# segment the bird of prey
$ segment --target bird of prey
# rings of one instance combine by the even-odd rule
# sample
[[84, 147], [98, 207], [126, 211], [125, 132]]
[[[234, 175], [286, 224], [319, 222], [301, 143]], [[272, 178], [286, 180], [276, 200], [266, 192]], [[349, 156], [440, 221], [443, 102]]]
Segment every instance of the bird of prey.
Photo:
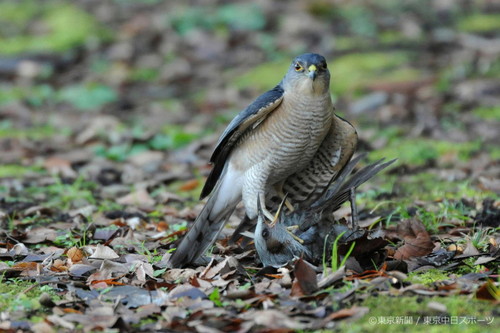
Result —
[[213, 244], [221, 230], [239, 202], [243, 201], [246, 215], [249, 220], [256, 219], [259, 212], [257, 205], [258, 198], [263, 205], [261, 212], [269, 218], [273, 216], [265, 207], [266, 201], [273, 193], [282, 197], [284, 192], [290, 193], [290, 201], [295, 202], [312, 200], [327, 187], [332, 174], [337, 174], [352, 156], [357, 142], [357, 136], [353, 127], [346, 121], [335, 115], [329, 88], [330, 75], [324, 56], [308, 52], [295, 58], [281, 82], [274, 88], [259, 97], [232, 120], [219, 139], [210, 161], [214, 165], [201, 194], [201, 200], [208, 195], [208, 200], [189, 231], [182, 240], [169, 262], [171, 267], [181, 267], [193, 263]]
[[[267, 223], [264, 214], [259, 211], [254, 237], [255, 246], [259, 257], [264, 266], [280, 267], [297, 257], [302, 257], [314, 263], [321, 261], [324, 252], [325, 242], [328, 249], [339, 234], [347, 230], [345, 226], [336, 223], [332, 213], [338, 209], [343, 203], [350, 199], [352, 191], [383, 169], [392, 164], [395, 160], [384, 162], [380, 160], [361, 169], [346, 180], [357, 163], [365, 155], [359, 155], [348, 163], [323, 194], [312, 204], [301, 205], [292, 212], [285, 214], [281, 206], [275, 218], [271, 223]], [[260, 208], [260, 199], [258, 203]]]

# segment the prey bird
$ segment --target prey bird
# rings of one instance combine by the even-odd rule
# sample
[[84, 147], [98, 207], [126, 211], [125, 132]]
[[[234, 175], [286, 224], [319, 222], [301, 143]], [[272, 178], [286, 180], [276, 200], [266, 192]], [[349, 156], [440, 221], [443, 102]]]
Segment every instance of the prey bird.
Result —
[[[255, 246], [259, 257], [264, 266], [280, 267], [297, 257], [303, 257], [312, 262], [318, 262], [322, 258], [326, 238], [329, 247], [338, 235], [340, 230], [345, 231], [345, 227], [336, 223], [333, 214], [341, 205], [350, 199], [353, 190], [371, 178], [383, 169], [392, 164], [395, 160], [384, 162], [380, 160], [361, 169], [346, 180], [358, 162], [365, 155], [360, 155], [351, 160], [334, 179], [324, 193], [311, 204], [301, 205], [294, 211], [284, 214], [282, 204], [271, 223], [267, 223], [266, 218], [260, 209], [254, 236]], [[257, 207], [261, 207], [259, 198]]]
[[[259, 97], [232, 120], [219, 139], [210, 161], [214, 165], [201, 194], [201, 199], [208, 197], [207, 201], [192, 227], [184, 237], [169, 261], [170, 267], [180, 267], [192, 264], [212, 245], [238, 203], [243, 200], [247, 220], [255, 220], [260, 212], [270, 219], [273, 215], [266, 208], [266, 204], [272, 196], [284, 197], [284, 192], [289, 193], [288, 206], [301, 202], [312, 202], [324, 192], [333, 176], [337, 175], [351, 158], [357, 143], [357, 135], [352, 125], [343, 119], [335, 115], [329, 88], [330, 75], [324, 56], [308, 52], [295, 58], [281, 82], [274, 88]], [[258, 209], [257, 201], [265, 205]]]

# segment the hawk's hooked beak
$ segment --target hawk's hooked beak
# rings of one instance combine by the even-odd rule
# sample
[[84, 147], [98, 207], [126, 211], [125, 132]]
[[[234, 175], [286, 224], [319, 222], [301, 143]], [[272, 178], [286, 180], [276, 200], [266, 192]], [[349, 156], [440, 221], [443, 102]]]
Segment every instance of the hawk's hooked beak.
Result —
[[317, 67], [314, 65], [310, 65], [308, 68], [308, 72], [307, 76], [314, 81], [317, 76]]

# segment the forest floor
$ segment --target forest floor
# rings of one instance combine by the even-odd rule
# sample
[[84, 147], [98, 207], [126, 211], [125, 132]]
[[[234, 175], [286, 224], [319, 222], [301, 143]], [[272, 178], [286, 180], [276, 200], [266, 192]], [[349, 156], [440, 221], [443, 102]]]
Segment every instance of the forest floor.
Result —
[[[44, 1], [0, 2], [0, 330], [47, 332], [131, 331], [274, 332], [327, 330], [388, 332], [415, 331], [486, 332], [500, 330], [500, 249], [500, 4], [472, 0], [467, 6], [447, 1], [383, 1], [378, 4], [322, 1], [258, 2], [194, 1], [196, 7], [160, 1]], [[360, 139], [358, 152], [367, 152], [365, 164], [383, 157], [398, 161], [361, 187], [356, 195], [362, 229], [379, 231], [380, 243], [364, 237], [334, 248], [339, 257], [325, 263], [317, 273], [302, 258], [280, 269], [263, 268], [253, 247], [229, 246], [227, 240], [244, 214], [239, 206], [211, 252], [213, 259], [207, 266], [167, 269], [168, 258], [203, 206], [198, 197], [210, 168], [208, 161], [217, 139], [231, 119], [257, 96], [278, 83], [294, 56], [307, 51], [321, 52], [328, 59], [336, 112], [356, 126]], [[350, 220], [349, 205], [336, 212], [340, 224]], [[354, 242], [354, 252], [345, 253]]]

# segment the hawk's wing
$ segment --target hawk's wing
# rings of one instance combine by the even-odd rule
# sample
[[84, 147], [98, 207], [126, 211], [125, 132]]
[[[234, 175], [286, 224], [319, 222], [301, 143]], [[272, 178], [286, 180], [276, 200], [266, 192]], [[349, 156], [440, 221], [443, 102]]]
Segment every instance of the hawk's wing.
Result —
[[283, 98], [284, 91], [280, 82], [280, 84], [260, 96], [252, 103], [235, 117], [227, 127], [219, 139], [210, 160], [214, 167], [208, 177], [200, 196], [200, 200], [207, 196], [214, 188], [223, 170], [228, 157], [237, 142], [245, 132], [249, 129], [255, 128], [271, 112], [280, 104]]

